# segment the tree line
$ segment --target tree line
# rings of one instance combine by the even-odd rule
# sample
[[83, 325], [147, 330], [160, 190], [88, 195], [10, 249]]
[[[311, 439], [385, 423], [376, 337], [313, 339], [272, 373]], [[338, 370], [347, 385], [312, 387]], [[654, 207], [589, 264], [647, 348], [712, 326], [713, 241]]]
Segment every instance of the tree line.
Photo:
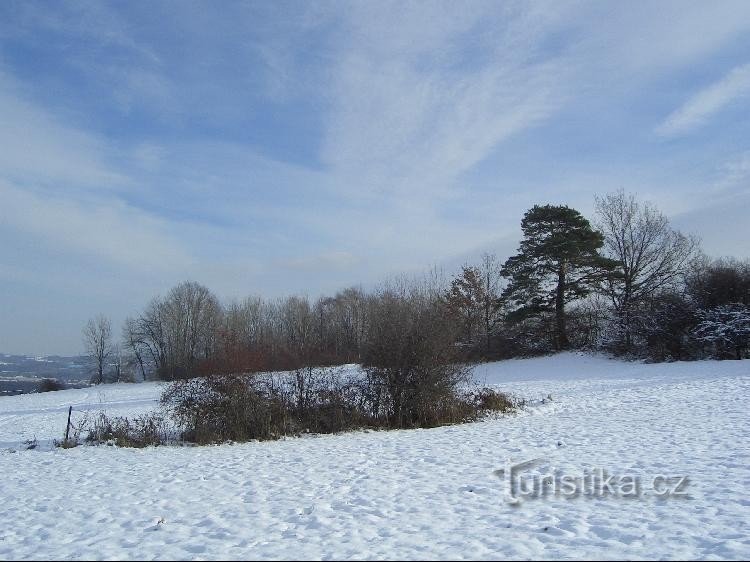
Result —
[[478, 264], [465, 264], [453, 279], [434, 271], [419, 280], [398, 279], [370, 291], [354, 286], [314, 300], [302, 295], [270, 300], [255, 296], [223, 304], [207, 287], [192, 281], [181, 282], [164, 296], [155, 298], [138, 314], [125, 320], [119, 344], [115, 343], [109, 320], [104, 315], [91, 319], [84, 329], [84, 344], [95, 365], [94, 381], [153, 378], [176, 380], [209, 374], [247, 373], [355, 363], [379, 367], [392, 365], [394, 378], [429, 355], [444, 362], [479, 361], [545, 353], [565, 349], [598, 349], [624, 356], [663, 360], [748, 357], [750, 335], [750, 263], [730, 258], [711, 259], [702, 254], [697, 238], [677, 231], [656, 207], [622, 191], [596, 198], [593, 223], [576, 210], [564, 205], [534, 205], [521, 220], [522, 237], [516, 254], [502, 262], [493, 254], [485, 254]]
[[[270, 301], [251, 299], [221, 307], [204, 287], [190, 281], [176, 286], [165, 298], [153, 300], [141, 315], [125, 323], [126, 341], [137, 343], [131, 363], [138, 368], [171, 382], [162, 389], [161, 412], [131, 419], [100, 416], [87, 430], [92, 443], [114, 442], [126, 446], [148, 446], [178, 439], [196, 443], [274, 439], [306, 433], [329, 433], [361, 428], [403, 428], [428, 427], [472, 421], [491, 413], [505, 414], [522, 403], [496, 389], [475, 387], [470, 380], [470, 366], [457, 344], [458, 325], [447, 312], [439, 284], [429, 277], [419, 281], [395, 280], [370, 293], [352, 289], [312, 303], [299, 297]], [[363, 368], [350, 369], [331, 366], [355, 359]]]

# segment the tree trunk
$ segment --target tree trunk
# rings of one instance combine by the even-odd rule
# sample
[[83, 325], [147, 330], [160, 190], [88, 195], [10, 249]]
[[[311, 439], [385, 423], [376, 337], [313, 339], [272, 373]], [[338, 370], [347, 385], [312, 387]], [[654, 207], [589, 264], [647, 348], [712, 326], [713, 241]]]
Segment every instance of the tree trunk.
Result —
[[558, 281], [555, 300], [556, 327], [555, 342], [555, 348], [559, 351], [567, 348], [569, 344], [566, 331], [565, 310], [565, 296], [566, 282], [567, 262], [562, 261], [558, 270]]
[[492, 301], [490, 293], [490, 276], [489, 267], [487, 267], [485, 287], [485, 354], [487, 358], [489, 358], [490, 348], [490, 309], [492, 305]]
[[622, 307], [620, 312], [621, 328], [623, 332], [625, 348], [629, 352], [632, 346], [631, 321], [631, 300], [632, 282], [626, 273], [623, 297], [621, 304]]
[[136, 351], [135, 350], [135, 355], [139, 365], [142, 377], [144, 382], [146, 381], [146, 376], [144, 364], [140, 352]]

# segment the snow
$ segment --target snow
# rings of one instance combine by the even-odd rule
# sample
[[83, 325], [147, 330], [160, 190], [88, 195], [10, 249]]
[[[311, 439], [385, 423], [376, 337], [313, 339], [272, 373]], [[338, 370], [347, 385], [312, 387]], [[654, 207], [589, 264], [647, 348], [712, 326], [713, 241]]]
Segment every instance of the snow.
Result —
[[[531, 405], [519, 415], [469, 424], [425, 430], [354, 433], [210, 447], [162, 447], [137, 450], [109, 447], [21, 450], [21, 441], [36, 436], [41, 442], [61, 437], [69, 404], [76, 410], [105, 410], [112, 414], [139, 414], [157, 406], [159, 384], [118, 385], [0, 398], [0, 559], [61, 558], [71, 559], [420, 558], [460, 559], [523, 558], [637, 559], [641, 558], [738, 559], [750, 556], [750, 455], [747, 429], [750, 425], [750, 361], [709, 361], [647, 365], [571, 353], [535, 359], [506, 361], [477, 367], [477, 378], [531, 400]], [[514, 462], [542, 458], [535, 471], [575, 473], [600, 467], [614, 474], [637, 474], [646, 482], [660, 474], [689, 476], [688, 498], [658, 498], [646, 488], [640, 497], [537, 497], [512, 505], [505, 500], [505, 482], [495, 474], [510, 458]]]
[[113, 384], [35, 394], [25, 394], [0, 398], [0, 448], [22, 448], [25, 440], [36, 439], [43, 449], [50, 449], [53, 439], [63, 439], [69, 406], [73, 406], [72, 422], [79, 423], [87, 413], [92, 414], [103, 411], [112, 416], [132, 416], [152, 411], [157, 408], [162, 383], [149, 382], [138, 384]]

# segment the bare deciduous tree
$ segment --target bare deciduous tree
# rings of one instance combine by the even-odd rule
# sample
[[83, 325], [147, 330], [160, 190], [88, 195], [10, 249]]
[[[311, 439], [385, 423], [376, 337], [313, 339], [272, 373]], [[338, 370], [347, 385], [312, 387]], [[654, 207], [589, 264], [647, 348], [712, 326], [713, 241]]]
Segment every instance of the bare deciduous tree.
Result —
[[750, 305], [750, 260], [740, 261], [730, 258], [711, 260], [707, 257], [703, 257], [694, 264], [686, 281], [688, 293], [698, 307], [706, 310], [724, 305], [737, 304]]
[[480, 341], [485, 339], [482, 329], [484, 325], [488, 298], [483, 273], [477, 268], [465, 265], [462, 268], [462, 273], [451, 282], [450, 290], [446, 293], [445, 298], [448, 308], [452, 315], [462, 326], [462, 344], [474, 348], [478, 347]]
[[597, 227], [605, 236], [605, 253], [620, 264], [605, 281], [605, 291], [611, 300], [618, 319], [622, 342], [628, 349], [632, 343], [632, 319], [634, 308], [659, 292], [674, 287], [697, 252], [699, 244], [696, 238], [684, 235], [671, 227], [667, 218], [650, 203], [638, 201], [635, 196], [621, 190], [596, 199]]
[[491, 253], [483, 253], [481, 260], [480, 269], [484, 284], [485, 290], [485, 297], [483, 305], [484, 335], [485, 354], [489, 356], [491, 349], [491, 337], [501, 318], [499, 305], [503, 282], [501, 273], [502, 265], [498, 260], [496, 255]]
[[89, 320], [83, 330], [83, 341], [86, 352], [91, 358], [94, 363], [96, 370], [92, 381], [96, 384], [100, 384], [104, 382], [104, 372], [108, 359], [113, 351], [111, 332], [111, 324], [109, 319], [103, 315], [99, 315]]
[[145, 381], [147, 377], [146, 373], [145, 356], [147, 344], [140, 329], [140, 322], [131, 318], [127, 318], [123, 326], [122, 335], [123, 347], [128, 356], [125, 359], [125, 363], [133, 367], [137, 365], [142, 378]]

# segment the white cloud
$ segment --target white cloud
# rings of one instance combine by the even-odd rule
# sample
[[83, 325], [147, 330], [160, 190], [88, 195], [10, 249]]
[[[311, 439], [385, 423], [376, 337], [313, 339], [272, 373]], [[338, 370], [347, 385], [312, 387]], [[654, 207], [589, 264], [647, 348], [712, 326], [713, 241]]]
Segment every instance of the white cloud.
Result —
[[66, 125], [46, 111], [24, 100], [21, 86], [7, 76], [0, 70], [0, 147], [0, 177], [21, 181], [25, 184], [34, 183], [56, 187], [102, 189], [122, 184], [126, 180], [124, 176], [114, 171], [107, 162], [110, 155], [106, 143], [95, 136]]
[[131, 270], [140, 272], [157, 270], [182, 269], [191, 261], [184, 249], [171, 236], [163, 222], [125, 204], [109, 199], [72, 200], [60, 195], [33, 193], [0, 181], [0, 222], [55, 248], [94, 260], [117, 264]]
[[482, 3], [465, 5], [417, 3], [388, 9], [378, 4], [357, 4], [342, 24], [344, 31], [330, 85], [331, 110], [322, 150], [322, 159], [348, 189], [348, 196], [396, 196], [411, 205], [417, 199], [423, 206], [448, 194], [457, 178], [487, 156], [499, 143], [547, 118], [565, 98], [559, 86], [566, 83], [567, 64], [562, 58], [538, 53], [538, 43], [558, 22], [551, 6], [546, 14], [524, 4], [512, 8]]
[[23, 97], [25, 87], [0, 72], [0, 147], [0, 224], [22, 235], [29, 236], [62, 254], [70, 254], [140, 272], [184, 266], [190, 259], [187, 252], [171, 235], [167, 221], [125, 203], [119, 195], [133, 188], [134, 180], [115, 165], [119, 151], [112, 147], [111, 141], [73, 126]]
[[701, 126], [713, 116], [731, 104], [750, 95], [750, 63], [733, 68], [724, 78], [699, 92], [693, 96], [678, 109], [668, 116], [664, 122], [656, 129], [657, 134], [664, 136], [674, 136], [686, 134]]
[[721, 171], [722, 177], [717, 183], [717, 188], [724, 190], [731, 190], [738, 187], [746, 190], [750, 190], [750, 149], [727, 162], [722, 166]]
[[[49, 94], [0, 74], [0, 220], [6, 256], [0, 276], [32, 295], [33, 284], [54, 283], [68, 263], [66, 294], [95, 277], [113, 301], [100, 310], [136, 310], [152, 294], [188, 277], [203, 282], [222, 295], [331, 291], [351, 283], [370, 283], [392, 273], [463, 258], [480, 249], [514, 250], [523, 211], [536, 202], [568, 202], [588, 214], [593, 193], [624, 187], [652, 198], [669, 214], [701, 205], [707, 160], [715, 173], [716, 153], [687, 154], [661, 142], [648, 157], [636, 149], [651, 99], [661, 93], [650, 88], [693, 65], [703, 75], [717, 53], [748, 28], [748, 1], [708, 7], [686, 2], [648, 4], [476, 1], [319, 3], [306, 7], [185, 5], [176, 9], [165, 33], [137, 23], [153, 9], [76, 7], [55, 10], [32, 4], [22, 29], [0, 22], [0, 39], [21, 32], [38, 48], [49, 35], [73, 47], [59, 53], [68, 95], [55, 100], [54, 108], [40, 105]], [[675, 131], [685, 132], [740, 98], [745, 66], [673, 113]], [[748, 176], [746, 158], [726, 168], [733, 186]], [[102, 135], [75, 125], [80, 117], [98, 121]], [[85, 295], [77, 298], [87, 315], [98, 311]], [[48, 298], [50, 316], [62, 310]]]
[[750, 28], [750, 4], [745, 0], [728, 0], [710, 3], [698, 0], [664, 0], [657, 2], [582, 2], [577, 4], [581, 9], [573, 17], [576, 26], [582, 31], [587, 48], [594, 49], [594, 55], [609, 63], [613, 72], [630, 81], [643, 71], [660, 73], [672, 71], [675, 67], [694, 65], [719, 49], [744, 38]]
[[276, 265], [285, 269], [304, 271], [327, 271], [345, 269], [357, 264], [360, 260], [350, 252], [346, 251], [334, 251], [316, 255], [277, 261]]

